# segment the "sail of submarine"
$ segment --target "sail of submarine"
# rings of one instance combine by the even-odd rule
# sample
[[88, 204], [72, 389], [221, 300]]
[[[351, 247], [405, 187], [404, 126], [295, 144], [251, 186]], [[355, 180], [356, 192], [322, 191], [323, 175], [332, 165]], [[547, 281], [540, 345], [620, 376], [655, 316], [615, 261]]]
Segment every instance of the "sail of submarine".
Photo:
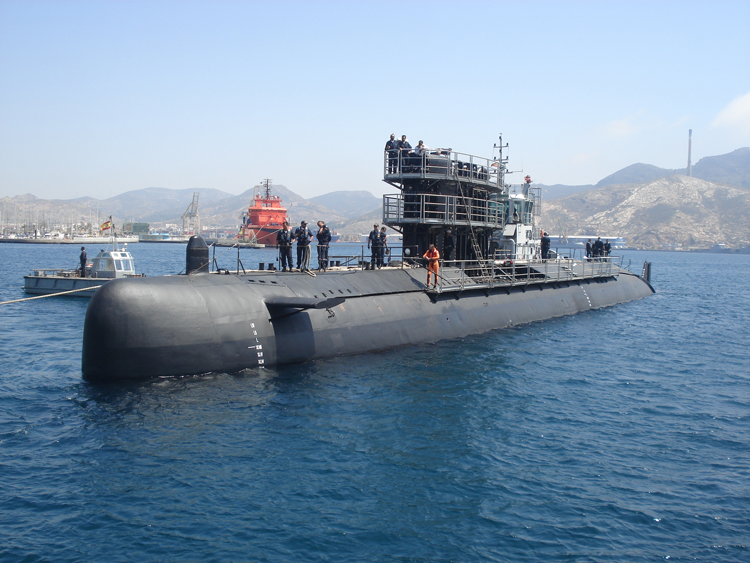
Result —
[[[383, 197], [383, 223], [403, 234], [402, 256], [379, 269], [371, 270], [369, 262], [327, 268], [313, 276], [301, 272], [208, 270], [208, 249], [200, 237], [193, 237], [188, 246], [187, 275], [116, 280], [99, 288], [89, 303], [84, 324], [82, 374], [87, 381], [106, 382], [214, 372], [226, 372], [438, 341], [623, 303], [653, 294], [648, 262], [639, 276], [619, 266], [615, 257], [606, 256], [590, 261], [543, 255], [539, 225], [540, 193], [528, 176], [517, 194], [505, 181], [507, 166], [501, 139], [492, 158], [482, 158], [445, 149], [416, 152], [386, 151], [383, 158], [384, 181], [399, 191]], [[432, 243], [442, 252], [437, 288], [427, 289], [427, 271], [421, 257]]]

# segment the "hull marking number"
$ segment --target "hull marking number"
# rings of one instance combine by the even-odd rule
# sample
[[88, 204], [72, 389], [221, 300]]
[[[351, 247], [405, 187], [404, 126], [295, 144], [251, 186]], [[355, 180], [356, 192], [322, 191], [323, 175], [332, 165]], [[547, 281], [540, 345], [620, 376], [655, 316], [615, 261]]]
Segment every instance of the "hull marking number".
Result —
[[248, 349], [252, 349], [256, 350], [257, 360], [259, 366], [263, 367], [265, 362], [264, 358], [264, 354], [262, 350], [263, 348], [262, 344], [259, 343], [259, 339], [257, 337], [257, 332], [255, 329], [255, 324], [250, 322], [250, 326], [253, 330], [252, 331], [254, 337], [257, 344], [249, 346], [248, 345]]

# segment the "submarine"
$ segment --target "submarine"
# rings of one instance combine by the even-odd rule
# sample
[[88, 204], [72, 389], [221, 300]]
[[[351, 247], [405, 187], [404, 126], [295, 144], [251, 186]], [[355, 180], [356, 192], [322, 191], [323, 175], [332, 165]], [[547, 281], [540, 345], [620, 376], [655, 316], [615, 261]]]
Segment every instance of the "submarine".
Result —
[[[192, 237], [187, 247], [186, 274], [114, 280], [101, 287], [92, 297], [85, 315], [82, 354], [82, 377], [89, 382], [118, 382], [168, 376], [196, 375], [214, 372], [232, 372], [337, 356], [380, 351], [402, 346], [452, 339], [628, 302], [654, 294], [648, 261], [638, 273], [629, 272], [615, 256], [597, 256], [589, 259], [558, 255], [544, 245], [540, 225], [541, 193], [528, 176], [520, 186], [507, 185], [508, 163], [501, 136], [491, 158], [483, 158], [446, 149], [384, 151], [383, 178], [396, 192], [383, 196], [383, 223], [403, 234], [400, 256], [393, 247], [387, 263], [380, 268], [363, 259], [310, 272], [267, 270], [210, 270], [209, 248], [200, 237]], [[424, 255], [432, 244], [441, 253], [436, 285], [429, 287]]]

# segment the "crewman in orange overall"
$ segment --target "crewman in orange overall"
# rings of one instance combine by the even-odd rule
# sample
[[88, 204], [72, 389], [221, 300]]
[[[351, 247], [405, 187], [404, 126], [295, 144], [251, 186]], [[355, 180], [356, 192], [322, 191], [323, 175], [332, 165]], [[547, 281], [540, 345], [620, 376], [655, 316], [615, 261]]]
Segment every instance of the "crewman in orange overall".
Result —
[[430, 244], [429, 248], [422, 257], [428, 259], [427, 270], [428, 268], [427, 289], [429, 289], [431, 277], [431, 274], [434, 273], [435, 277], [433, 288], [436, 288], [438, 279], [439, 265], [440, 254], [434, 244]]

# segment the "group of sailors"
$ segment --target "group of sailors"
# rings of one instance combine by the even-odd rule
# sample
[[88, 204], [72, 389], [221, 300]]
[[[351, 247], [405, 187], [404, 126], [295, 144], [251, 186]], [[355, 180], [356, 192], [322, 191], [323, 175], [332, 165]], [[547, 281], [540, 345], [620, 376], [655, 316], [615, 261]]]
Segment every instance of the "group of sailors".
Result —
[[[287, 221], [283, 222], [282, 228], [277, 232], [276, 241], [279, 253], [281, 272], [291, 272], [295, 270], [292, 252], [292, 245], [297, 243], [297, 271], [304, 272], [310, 270], [310, 249], [313, 238], [317, 239], [318, 270], [326, 270], [329, 266], [329, 247], [332, 237], [329, 229], [322, 220], [317, 222], [318, 230], [315, 234], [308, 228], [307, 223], [303, 220], [298, 227], [292, 230]], [[368, 237], [368, 249], [371, 249], [371, 258], [370, 269], [381, 268], [385, 265], [385, 255], [389, 253], [387, 241], [386, 227], [379, 228], [378, 224], [374, 224], [373, 228]]]
[[277, 233], [276, 242], [278, 247], [282, 272], [293, 272], [292, 244], [297, 243], [297, 271], [304, 272], [310, 270], [310, 244], [314, 237], [317, 238], [318, 269], [325, 270], [329, 265], [329, 246], [332, 237], [329, 229], [322, 220], [317, 222], [318, 230], [315, 236], [307, 226], [307, 222], [303, 220], [293, 232], [287, 221], [283, 222], [282, 228]]
[[[472, 178], [481, 181], [488, 181], [496, 175], [499, 163], [496, 158], [492, 164], [488, 163], [484, 165], [470, 162], [452, 161], [449, 156], [451, 149], [430, 149], [421, 139], [413, 149], [406, 136], [402, 135], [400, 140], [396, 139], [395, 134], [391, 134], [385, 146], [385, 152], [387, 156], [387, 174], [410, 173], [418, 173], [422, 167], [429, 174], [445, 176], [449, 173], [462, 177]], [[422, 157], [431, 153], [435, 157], [424, 160]]]
[[[611, 251], [611, 244], [607, 238], [606, 241], [602, 241], [601, 237], [598, 237], [596, 241], [592, 242], [589, 238], [585, 246], [586, 261], [600, 261], [610, 255]], [[551, 245], [551, 240], [548, 233], [542, 230], [541, 247], [541, 257], [544, 261], [549, 258], [549, 253]]]
[[414, 149], [408, 141], [406, 135], [402, 135], [400, 140], [396, 139], [395, 134], [392, 133], [385, 146], [385, 150], [388, 155], [388, 174], [397, 173], [398, 169], [399, 154], [403, 162], [406, 157], [413, 156], [420, 157], [428, 152], [429, 148], [420, 140]]
[[592, 244], [592, 239], [588, 239], [585, 247], [586, 251], [586, 257], [587, 261], [601, 261], [605, 257], [609, 256], [611, 252], [611, 245], [608, 238], [604, 243], [599, 236]]

